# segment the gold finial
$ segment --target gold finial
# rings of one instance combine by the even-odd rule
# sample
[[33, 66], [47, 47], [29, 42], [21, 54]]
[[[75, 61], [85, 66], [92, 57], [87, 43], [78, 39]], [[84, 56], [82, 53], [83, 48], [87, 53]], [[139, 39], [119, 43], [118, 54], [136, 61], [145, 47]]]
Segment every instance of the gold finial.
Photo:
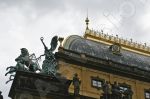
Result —
[[88, 16], [85, 21], [86, 23], [86, 29], [90, 29], [88, 27], [89, 21]]
[[85, 21], [86, 23], [86, 30], [90, 29], [88, 27], [89, 22], [88, 15], [88, 10], [87, 13], [87, 17]]

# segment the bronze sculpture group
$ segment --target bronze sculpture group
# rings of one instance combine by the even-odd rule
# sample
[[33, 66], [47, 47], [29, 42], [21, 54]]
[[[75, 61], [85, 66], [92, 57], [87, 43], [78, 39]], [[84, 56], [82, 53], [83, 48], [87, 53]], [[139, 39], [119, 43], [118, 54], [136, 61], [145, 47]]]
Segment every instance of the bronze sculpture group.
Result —
[[41, 71], [40, 67], [39, 67], [38, 63], [32, 61], [37, 59], [34, 59], [31, 57], [36, 55], [34, 54], [29, 55], [29, 53], [27, 49], [25, 48], [21, 48], [21, 54], [14, 60], [17, 62], [16, 66], [11, 66], [6, 68], [8, 69], [5, 70], [10, 70], [4, 75], [7, 76], [9, 74], [11, 74], [8, 81], [5, 83], [9, 83], [7, 82], [12, 81], [15, 75], [14, 73], [18, 70], [24, 71], [28, 71], [35, 72], [38, 70]]
[[[32, 72], [36, 73], [36, 71], [40, 71], [41, 74], [44, 74], [52, 76], [56, 76], [57, 72], [58, 65], [57, 61], [53, 52], [54, 52], [58, 44], [58, 36], [54, 36], [51, 41], [50, 46], [51, 44], [51, 48], [48, 48], [45, 44], [43, 40], [45, 39], [42, 36], [40, 39], [44, 47], [44, 54], [37, 58], [36, 59], [35, 54], [31, 54], [31, 56], [26, 48], [21, 48], [21, 54], [14, 60], [18, 63], [14, 66], [7, 67], [6, 71], [7, 70], [9, 70], [5, 75], [6, 77], [9, 73], [10, 75], [9, 80], [5, 83], [9, 83], [7, 82], [12, 81], [15, 75], [15, 72], [19, 70], [19, 71], [23, 71]], [[102, 88], [104, 93], [103, 95], [103, 99], [132, 99], [132, 95], [133, 93], [131, 89], [129, 88], [126, 90], [121, 90], [119, 85], [115, 81], [114, 84], [110, 84], [107, 80], [103, 85]], [[74, 87], [74, 94], [75, 96], [79, 96], [80, 88], [81, 81], [80, 81], [77, 73], [75, 74], [74, 75], [72, 80]], [[45, 56], [45, 58], [42, 65], [42, 70], [40, 67], [38, 63], [38, 60], [43, 56]], [[110, 98], [110, 94], [112, 96], [113, 98]]]
[[[9, 83], [7, 82], [12, 81], [15, 75], [15, 72], [19, 70], [22, 71], [35, 72], [36, 74], [36, 71], [40, 71], [41, 74], [45, 74], [49, 75], [53, 76], [51, 75], [55, 76], [57, 72], [57, 62], [55, 58], [54, 53], [53, 53], [56, 48], [58, 44], [58, 37], [56, 36], [54, 36], [51, 41], [51, 47], [49, 50], [48, 48], [43, 41], [44, 38], [42, 36], [40, 40], [41, 40], [41, 41], [44, 46], [45, 51], [43, 55], [39, 55], [41, 56], [37, 58], [36, 59], [35, 54], [31, 54], [31, 56], [26, 48], [21, 48], [21, 54], [14, 60], [18, 63], [14, 66], [7, 67], [8, 72], [4, 75], [7, 76], [9, 73], [10, 75], [9, 80], [5, 83]], [[45, 56], [45, 61], [44, 59], [42, 66], [42, 70], [40, 67], [38, 63], [38, 60], [43, 56]]]

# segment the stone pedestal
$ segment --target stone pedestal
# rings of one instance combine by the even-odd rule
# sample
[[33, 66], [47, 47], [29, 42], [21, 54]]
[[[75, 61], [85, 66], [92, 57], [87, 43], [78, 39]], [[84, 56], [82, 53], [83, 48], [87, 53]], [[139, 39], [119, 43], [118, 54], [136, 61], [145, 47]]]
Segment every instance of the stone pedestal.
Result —
[[68, 90], [69, 87], [71, 83], [71, 80], [68, 80], [59, 76], [57, 77], [53, 77], [46, 75], [34, 73], [21, 71], [17, 71], [12, 85], [10, 90], [9, 97], [11, 97], [13, 99], [71, 99], [69, 98], [70, 96]]
[[72, 81], [62, 77], [59, 75], [55, 76], [57, 77], [51, 76], [40, 74], [30, 72], [18, 71], [17, 71], [9, 93], [9, 97], [13, 99], [95, 99], [93, 98], [81, 95], [78, 96], [74, 96], [74, 94], [68, 92], [69, 87]]

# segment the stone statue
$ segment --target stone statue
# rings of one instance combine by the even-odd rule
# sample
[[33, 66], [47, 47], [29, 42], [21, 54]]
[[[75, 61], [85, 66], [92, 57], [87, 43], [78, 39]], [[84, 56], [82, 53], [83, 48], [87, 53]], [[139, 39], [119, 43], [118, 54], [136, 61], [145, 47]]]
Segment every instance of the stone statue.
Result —
[[109, 99], [111, 94], [111, 89], [110, 82], [107, 81], [106, 80], [102, 86], [102, 89], [104, 93], [103, 94], [103, 98], [105, 99]]
[[104, 94], [108, 95], [109, 93], [110, 95], [110, 85], [108, 81], [105, 81], [102, 87]]
[[48, 48], [43, 41], [44, 39], [42, 36], [40, 39], [41, 41], [44, 46], [45, 51], [43, 55], [39, 56], [42, 57], [40, 56], [45, 56], [45, 60], [43, 61], [42, 68], [42, 73], [50, 75], [56, 75], [57, 69], [57, 62], [55, 58], [54, 53], [53, 53], [57, 46], [58, 42], [58, 36], [54, 36], [51, 41], [51, 45], [50, 43], [51, 47], [49, 50]]
[[33, 62], [34, 59], [31, 58], [31, 56], [36, 56], [34, 54], [30, 55], [29, 54], [28, 50], [25, 48], [21, 48], [21, 54], [14, 60], [17, 62], [16, 66], [11, 66], [6, 68], [6, 70], [10, 70], [4, 75], [7, 76], [9, 74], [11, 74], [8, 81], [7, 80], [6, 84], [10, 81], [12, 81], [15, 75], [16, 74], [12, 74], [14, 73], [18, 70], [24, 71], [28, 71], [35, 72], [38, 70], [41, 71], [40, 67], [39, 67], [38, 63]]
[[81, 82], [78, 77], [78, 75], [79, 74], [75, 73], [73, 79], [74, 91], [74, 95], [77, 96], [79, 95], [80, 90], [80, 86]]
[[0, 90], [0, 99], [3, 99], [3, 96], [1, 94], [2, 92]]
[[122, 96], [120, 89], [120, 87], [119, 87], [117, 82], [115, 81], [113, 85], [112, 86], [112, 94], [114, 98], [115, 99], [120, 99]]

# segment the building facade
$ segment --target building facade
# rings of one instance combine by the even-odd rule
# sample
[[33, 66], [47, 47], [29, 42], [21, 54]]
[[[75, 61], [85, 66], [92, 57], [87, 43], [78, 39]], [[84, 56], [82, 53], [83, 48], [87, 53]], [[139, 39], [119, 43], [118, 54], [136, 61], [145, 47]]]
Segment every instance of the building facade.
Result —
[[[55, 54], [55, 56], [58, 62], [58, 72], [60, 78], [56, 77], [43, 76], [39, 74], [18, 72], [18, 73], [14, 80], [9, 96], [13, 99], [21, 99], [19, 95], [25, 92], [31, 94], [33, 99], [150, 99], [150, 72], [149, 74], [150, 68], [150, 49], [148, 46], [139, 44], [135, 42], [121, 39], [117, 36], [113, 36], [103, 33], [103, 31], [99, 32], [92, 30], [88, 28], [88, 24], [89, 20], [87, 18], [86, 22], [87, 26], [85, 33], [83, 37], [75, 35], [72, 35], [65, 39], [62, 45], [62, 39], [60, 46]], [[33, 87], [32, 85], [37, 85], [37, 83], [29, 83], [36, 81], [42, 81], [41, 80], [49, 84], [45, 86], [50, 86], [46, 97], [38, 95], [40, 94], [39, 90], [37, 93], [37, 86]], [[76, 75], [78, 83], [74, 82], [74, 76]], [[66, 81], [64, 84], [60, 83], [60, 81]], [[77, 96], [78, 97], [74, 97], [76, 92]], [[57, 87], [60, 90], [56, 91]], [[31, 85], [29, 86], [22, 86], [24, 85]], [[59, 80], [63, 78], [65, 80]], [[40, 84], [44, 86], [44, 83]], [[27, 98], [30, 99], [32, 98]]]
[[[98, 99], [103, 97], [104, 95], [104, 86], [105, 82], [109, 82], [110, 87], [111, 88], [107, 90], [110, 91], [109, 94], [112, 94], [112, 88], [115, 83], [117, 83], [119, 88], [121, 97], [125, 99], [150, 99], [150, 72], [149, 74], [150, 66], [150, 49], [146, 45], [142, 45], [134, 42], [121, 39], [116, 36], [117, 37], [110, 36], [101, 32], [99, 33], [95, 31], [88, 29], [87, 29], [85, 33], [84, 37], [76, 36], [78, 35], [73, 35], [67, 38], [64, 42], [63, 46], [59, 48], [59, 50], [56, 54], [57, 57], [59, 62], [59, 72], [69, 79], [72, 79], [73, 74], [76, 73], [78, 74], [81, 81], [80, 92], [81, 95], [92, 97]], [[130, 94], [128, 98], [124, 96], [124, 94], [125, 96], [127, 89]], [[73, 93], [73, 86], [72, 84], [69, 91]]]

